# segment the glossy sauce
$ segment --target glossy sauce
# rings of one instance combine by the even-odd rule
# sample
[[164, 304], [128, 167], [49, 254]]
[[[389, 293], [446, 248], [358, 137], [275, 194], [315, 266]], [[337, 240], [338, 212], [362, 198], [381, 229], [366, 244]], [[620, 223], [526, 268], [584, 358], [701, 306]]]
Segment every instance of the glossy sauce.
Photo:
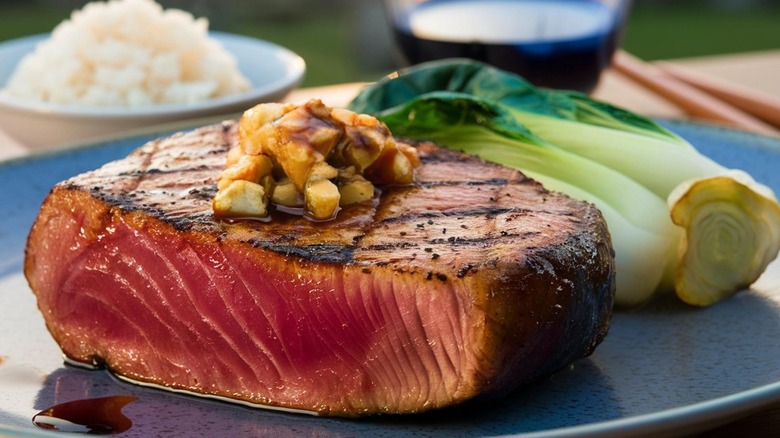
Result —
[[231, 224], [244, 222], [245, 221], [252, 222], [271, 223], [271, 222], [284, 224], [304, 219], [308, 222], [312, 223], [331, 222], [340, 218], [344, 220], [351, 217], [355, 214], [361, 214], [366, 207], [375, 208], [379, 205], [382, 192], [382, 188], [375, 187], [373, 196], [370, 200], [346, 206], [339, 206], [332, 217], [327, 219], [316, 219], [310, 216], [304, 207], [289, 207], [275, 203], [269, 202], [268, 207], [269, 216], [261, 217], [250, 216], [242, 217], [235, 217], [220, 219]]
[[601, 70], [608, 64], [617, 44], [621, 13], [598, 1], [584, 0], [497, 0], [489, 1], [467, 0], [431, 0], [412, 7], [399, 16], [394, 25], [396, 39], [408, 61], [413, 64], [442, 58], [461, 57], [476, 59], [519, 74], [539, 86], [590, 92], [595, 87]]
[[55, 405], [36, 414], [32, 419], [33, 423], [40, 428], [53, 431], [99, 435], [117, 434], [129, 430], [133, 422], [121, 412], [122, 408], [138, 398], [131, 396], [109, 396], [105, 397], [77, 400]]

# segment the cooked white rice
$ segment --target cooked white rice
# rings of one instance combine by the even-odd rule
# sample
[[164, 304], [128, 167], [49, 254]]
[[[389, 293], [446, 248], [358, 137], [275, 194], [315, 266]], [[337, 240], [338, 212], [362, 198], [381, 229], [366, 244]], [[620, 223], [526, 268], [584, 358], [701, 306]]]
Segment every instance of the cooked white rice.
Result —
[[195, 19], [190, 13], [175, 9], [164, 9], [152, 0], [112, 0], [107, 2], [93, 2], [76, 11], [53, 30], [51, 37], [38, 45], [34, 52], [23, 58], [3, 91], [10, 95], [55, 103], [112, 106], [140, 106], [156, 104], [190, 103], [238, 92], [249, 88], [249, 81], [239, 72], [235, 58], [217, 42], [208, 37], [208, 21], [203, 18]]

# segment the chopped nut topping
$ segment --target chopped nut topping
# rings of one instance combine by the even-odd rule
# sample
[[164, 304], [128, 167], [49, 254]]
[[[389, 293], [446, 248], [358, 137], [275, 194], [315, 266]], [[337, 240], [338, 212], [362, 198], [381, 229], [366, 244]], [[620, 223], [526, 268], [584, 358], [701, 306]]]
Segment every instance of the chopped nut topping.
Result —
[[408, 184], [413, 181], [414, 169], [421, 164], [415, 148], [396, 141], [386, 126], [376, 118], [344, 109], [331, 109], [318, 100], [312, 100], [300, 106], [276, 103], [260, 104], [246, 111], [239, 122], [239, 145], [228, 153], [226, 166], [219, 179], [213, 205], [214, 215], [226, 217], [267, 216], [269, 202], [287, 207], [303, 207], [305, 216], [315, 220], [328, 220], [335, 217], [340, 207], [370, 200], [374, 195], [374, 184]]

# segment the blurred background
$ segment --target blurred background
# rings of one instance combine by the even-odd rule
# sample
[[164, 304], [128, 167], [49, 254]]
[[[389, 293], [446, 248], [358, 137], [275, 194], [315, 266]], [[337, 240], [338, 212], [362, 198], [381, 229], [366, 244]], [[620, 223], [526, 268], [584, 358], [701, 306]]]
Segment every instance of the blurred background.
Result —
[[[208, 16], [212, 29], [257, 37], [280, 44], [296, 52], [306, 60], [308, 69], [304, 87], [354, 81], [374, 80], [396, 67], [389, 30], [385, 23], [381, 0], [157, 0], [162, 6], [185, 9], [197, 16]], [[780, 0], [634, 0], [622, 46], [635, 55], [648, 60], [702, 56], [760, 50], [780, 49]], [[66, 0], [0, 0], [0, 41], [48, 31], [88, 1]]]

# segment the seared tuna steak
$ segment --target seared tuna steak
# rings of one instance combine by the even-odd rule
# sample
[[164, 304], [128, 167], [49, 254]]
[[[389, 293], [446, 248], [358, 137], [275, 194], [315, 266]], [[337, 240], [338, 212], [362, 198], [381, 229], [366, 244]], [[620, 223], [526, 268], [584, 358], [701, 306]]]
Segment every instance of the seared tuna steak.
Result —
[[384, 187], [374, 201], [346, 207], [333, 222], [315, 223], [298, 216], [273, 211], [270, 222], [248, 220], [222, 221], [212, 218], [211, 202], [226, 153], [237, 141], [235, 123], [227, 122], [150, 142], [123, 159], [57, 184], [44, 202], [27, 242], [25, 273], [50, 332], [70, 361], [105, 366], [117, 375], [136, 382], [255, 404], [339, 416], [420, 412], [472, 400], [500, 396], [591, 353], [607, 333], [614, 295], [614, 261], [606, 224], [595, 207], [549, 191], [519, 172], [429, 144], [417, 145], [422, 162], [413, 185]]

